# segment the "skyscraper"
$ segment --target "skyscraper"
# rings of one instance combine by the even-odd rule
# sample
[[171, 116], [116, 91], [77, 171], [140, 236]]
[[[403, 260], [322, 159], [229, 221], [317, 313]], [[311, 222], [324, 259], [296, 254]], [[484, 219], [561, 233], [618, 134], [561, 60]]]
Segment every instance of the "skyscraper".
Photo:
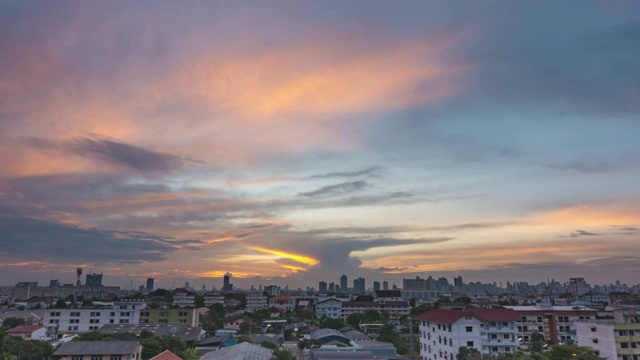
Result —
[[360, 278], [354, 279], [354, 291], [355, 293], [364, 294], [365, 292], [365, 279], [361, 277]]
[[380, 282], [378, 281], [374, 281], [373, 284], [373, 290], [376, 291], [380, 290], [381, 289]]
[[149, 291], [153, 291], [154, 287], [154, 278], [147, 278], [146, 285], [146, 290]]
[[342, 275], [340, 279], [340, 287], [341, 291], [346, 293], [348, 290], [347, 277], [346, 275]]
[[324, 294], [328, 293], [327, 292], [327, 283], [324, 281], [320, 281], [319, 284], [319, 293]]
[[89, 273], [87, 274], [86, 275], [86, 280], [85, 285], [88, 286], [102, 286], [102, 280], [103, 274]]
[[230, 283], [230, 277], [233, 275], [227, 272], [224, 276], [223, 279], [223, 284], [222, 291], [225, 292], [229, 292], [233, 291], [233, 284]]
[[383, 290], [389, 290], [389, 285], [388, 281], [383, 281]]

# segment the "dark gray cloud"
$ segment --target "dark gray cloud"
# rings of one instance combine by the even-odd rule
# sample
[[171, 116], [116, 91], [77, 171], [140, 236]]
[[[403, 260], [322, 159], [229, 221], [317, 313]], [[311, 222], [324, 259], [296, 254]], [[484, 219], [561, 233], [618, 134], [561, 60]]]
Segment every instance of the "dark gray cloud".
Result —
[[578, 159], [572, 161], [559, 163], [552, 163], [547, 166], [550, 168], [564, 170], [571, 170], [579, 173], [588, 174], [604, 174], [633, 169], [638, 167], [638, 160], [640, 156], [628, 153], [617, 158], [608, 160], [600, 159], [594, 156], [586, 158]]
[[372, 186], [372, 185], [360, 179], [359, 181], [346, 182], [338, 184], [328, 185], [312, 191], [308, 192], [301, 193], [300, 195], [308, 197], [327, 197], [346, 194], [361, 191]]
[[398, 271], [403, 271], [409, 268], [405, 267], [395, 267], [391, 268], [387, 267], [379, 267], [375, 269], [373, 270], [375, 270], [383, 272]]
[[0, 214], [0, 254], [22, 259], [61, 262], [103, 264], [114, 263], [133, 263], [141, 261], [160, 261], [180, 247], [197, 244], [196, 240], [179, 240], [136, 231], [125, 231], [75, 226], [61, 223], [5, 214]]
[[177, 169], [183, 166], [184, 160], [179, 157], [171, 154], [154, 151], [140, 147], [111, 140], [102, 139], [80, 138], [70, 143], [69, 148], [74, 152], [80, 155], [89, 157], [106, 162], [115, 166], [133, 169], [145, 174], [169, 172]]
[[576, 230], [576, 231], [571, 233], [569, 236], [572, 237], [591, 236], [598, 236], [605, 235], [602, 233], [595, 233], [582, 230]]
[[312, 179], [328, 179], [333, 178], [356, 177], [366, 176], [369, 177], [376, 177], [380, 175], [384, 172], [384, 168], [381, 166], [374, 166], [366, 168], [359, 170], [352, 171], [332, 172], [312, 175], [307, 178]]

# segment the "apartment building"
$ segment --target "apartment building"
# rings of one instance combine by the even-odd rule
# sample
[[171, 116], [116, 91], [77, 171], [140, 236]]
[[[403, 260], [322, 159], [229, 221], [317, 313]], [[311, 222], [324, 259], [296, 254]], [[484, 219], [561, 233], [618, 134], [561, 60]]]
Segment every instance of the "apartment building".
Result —
[[617, 306], [613, 308], [614, 319], [598, 320], [593, 319], [577, 320], [575, 323], [577, 335], [577, 341], [578, 345], [591, 347], [601, 357], [611, 360], [640, 360], [640, 306], [636, 305], [630, 305], [626, 306]]
[[317, 302], [314, 304], [314, 308], [315, 314], [317, 318], [321, 318], [326, 315], [329, 318], [336, 319], [340, 319], [341, 315], [342, 306], [342, 301], [336, 298], [329, 298]]
[[274, 297], [269, 300], [269, 307], [274, 307], [280, 310], [289, 311], [293, 312], [296, 308], [296, 300], [294, 297], [286, 295], [279, 295]]
[[193, 327], [197, 326], [198, 322], [198, 313], [196, 308], [179, 308], [155, 309], [147, 308], [140, 311], [140, 324], [184, 324]]
[[555, 344], [569, 342], [576, 342], [576, 334], [575, 321], [587, 319], [595, 319], [597, 314], [597, 310], [582, 306], [563, 306], [538, 305], [534, 306], [505, 306], [505, 308], [513, 309], [521, 318], [516, 324], [517, 328], [517, 334], [521, 338], [523, 343], [531, 342], [533, 333], [537, 332], [544, 335], [545, 339], [549, 340]]
[[495, 356], [504, 353], [516, 352], [519, 345], [515, 324], [520, 318], [513, 310], [504, 308], [490, 309], [471, 308], [463, 310], [437, 309], [420, 315], [415, 318], [419, 321], [420, 355], [420, 360], [455, 360], [460, 347], [475, 348], [484, 355]]
[[346, 301], [341, 303], [341, 317], [344, 321], [349, 315], [357, 313], [363, 313], [369, 310], [374, 310], [383, 313], [387, 313], [391, 319], [395, 319], [399, 318], [403, 315], [408, 315], [410, 312], [410, 306], [408, 301], [386, 301], [382, 302], [372, 301]]
[[246, 295], [246, 311], [251, 312], [262, 309], [266, 309], [268, 305], [267, 298], [262, 292], [251, 292]]
[[45, 311], [43, 325], [47, 327], [47, 331], [50, 336], [59, 336], [66, 333], [80, 333], [98, 330], [102, 325], [109, 324], [137, 324], [140, 320], [140, 311], [146, 307], [145, 302], [131, 301], [120, 301], [113, 304], [112, 308], [60, 309], [49, 309]]

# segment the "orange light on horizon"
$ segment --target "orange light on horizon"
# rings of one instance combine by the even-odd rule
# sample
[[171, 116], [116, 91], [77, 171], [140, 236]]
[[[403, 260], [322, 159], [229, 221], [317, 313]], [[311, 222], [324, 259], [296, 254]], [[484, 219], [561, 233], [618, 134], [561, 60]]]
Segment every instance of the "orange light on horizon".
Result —
[[255, 246], [250, 249], [265, 253], [275, 255], [289, 259], [312, 266], [319, 264], [319, 260], [309, 257], [305, 256], [273, 249], [270, 249], [262, 247]]

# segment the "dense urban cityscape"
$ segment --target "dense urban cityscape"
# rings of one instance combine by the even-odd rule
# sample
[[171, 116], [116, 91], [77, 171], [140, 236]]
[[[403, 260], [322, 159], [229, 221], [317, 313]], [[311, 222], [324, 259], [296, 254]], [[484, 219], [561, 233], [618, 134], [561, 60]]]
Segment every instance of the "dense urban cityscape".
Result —
[[0, 5], [0, 360], [640, 360], [640, 0], [444, 0], [134, 0], [1, 0]]

